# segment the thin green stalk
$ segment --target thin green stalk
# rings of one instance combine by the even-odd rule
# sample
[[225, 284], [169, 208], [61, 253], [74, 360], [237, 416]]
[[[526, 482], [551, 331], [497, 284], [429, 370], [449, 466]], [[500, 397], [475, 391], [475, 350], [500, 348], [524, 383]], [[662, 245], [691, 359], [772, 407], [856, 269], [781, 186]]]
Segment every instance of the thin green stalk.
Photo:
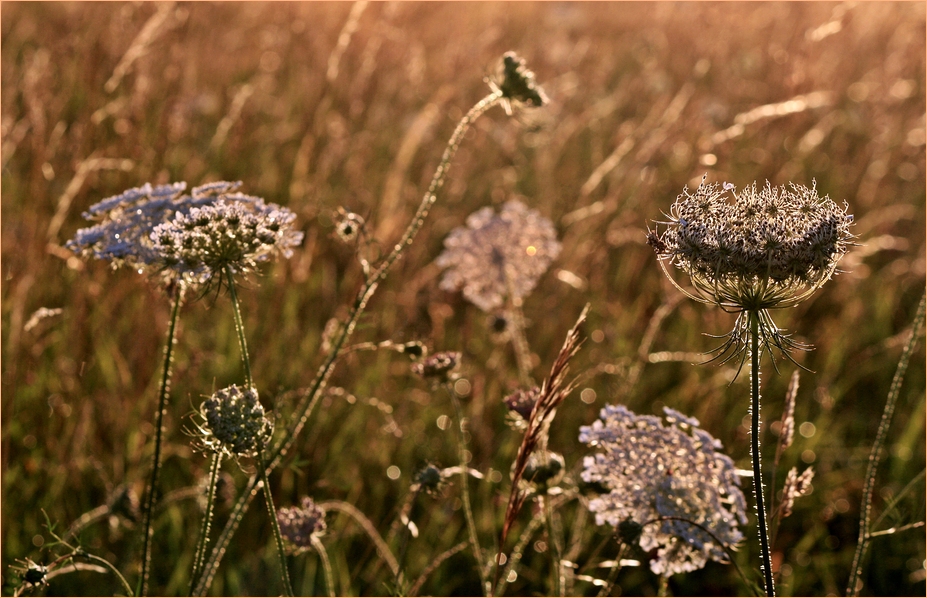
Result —
[[452, 388], [445, 386], [452, 399], [458, 421], [458, 447], [461, 465], [461, 489], [463, 508], [474, 557], [476, 561], [484, 594], [488, 596], [490, 592], [483, 559], [482, 551], [480, 546], [470, 501], [468, 480], [469, 474], [469, 468], [466, 456], [467, 452], [465, 440], [467, 421], [463, 414], [460, 402]]
[[378, 532], [372, 522], [358, 509], [353, 505], [344, 501], [338, 500], [330, 500], [318, 503], [319, 507], [326, 511], [338, 511], [351, 517], [365, 532], [375, 545], [377, 552], [390, 569], [394, 576], [398, 578], [401, 573], [399, 563], [391, 551], [387, 543]]
[[[400, 240], [378, 268], [368, 276], [357, 295], [346, 322], [303, 398], [294, 411], [294, 422], [284, 435], [271, 449], [268, 466], [271, 471], [279, 465], [295, 442], [320, 399], [343, 348], [355, 329], [356, 324], [379, 285], [387, 276], [392, 266], [401, 256], [414, 239], [437, 198], [437, 193], [443, 185], [452, 159], [465, 135], [474, 121], [502, 99], [502, 93], [497, 91], [490, 94], [477, 103], [463, 118], [457, 126], [450, 139], [428, 189], [417, 211]], [[233, 512], [219, 536], [204, 569], [203, 575], [195, 591], [195, 595], [203, 595], [211, 584], [231, 540], [256, 493], [259, 476], [255, 475], [250, 478], [246, 487], [233, 508]]]
[[771, 597], [775, 595], [771, 565], [770, 551], [765, 510], [764, 511], [760, 443], [760, 381], [759, 314], [752, 311], [750, 315], [751, 329], [751, 393], [752, 401], [751, 405], [752, 421], [751, 448], [754, 478], [754, 486], [758, 524], [762, 555], [762, 568], [764, 576], [766, 595]]
[[323, 572], [328, 593], [331, 598], [335, 598], [332, 569], [325, 547], [319, 538], [315, 535], [311, 535], [311, 542], [314, 548], [318, 553], [323, 565]]
[[163, 421], [170, 389], [171, 373], [171, 368], [177, 323], [185, 289], [182, 282], [178, 282], [174, 292], [173, 303], [164, 354], [155, 427], [155, 443], [153, 459], [153, 465], [143, 509], [143, 522], [142, 527], [143, 541], [141, 571], [136, 594], [142, 596], [147, 596], [150, 571], [152, 528], [152, 519], [161, 465], [161, 455], [163, 431]]
[[601, 598], [610, 595], [615, 580], [619, 571], [620, 571], [622, 558], [625, 551], [625, 544], [619, 540], [619, 549], [612, 567], [611, 567], [603, 585], [597, 595], [597, 598]]
[[240, 347], [241, 356], [245, 372], [246, 384], [249, 388], [253, 388], [253, 381], [248, 350], [240, 308], [235, 287], [234, 275], [230, 266], [226, 266], [225, 271], [226, 274], [230, 297], [233, 307], [233, 314]]
[[294, 596], [287, 567], [285, 549], [277, 518], [266, 470], [266, 465], [263, 454], [263, 448], [258, 448], [258, 462], [268, 515], [270, 519], [279, 557], [281, 572], [281, 576], [284, 586], [286, 596]]
[[927, 293], [921, 299], [912, 326], [911, 332], [902, 353], [891, 384], [876, 437], [871, 450], [864, 484], [861, 509], [859, 534], [846, 593], [850, 596], [857, 596], [861, 588], [862, 565], [871, 535], [869, 531], [872, 503], [872, 497], [878, 467], [881, 461], [884, 446], [905, 373], [925, 319], [925, 302], [927, 302]]
[[510, 554], [504, 569], [499, 577], [499, 581], [493, 593], [494, 596], [503, 596], [509, 581], [509, 577], [511, 573], [521, 560], [525, 549], [536, 531], [540, 528], [544, 520], [540, 517], [533, 517], [524, 531]]
[[209, 480], [206, 492], [206, 506], [198, 540], [191, 577], [191, 593], [195, 585], [201, 571], [206, 552], [211, 525], [214, 512], [214, 503], [217, 481], [218, 480], [222, 457], [221, 453], [217, 452], [212, 457], [210, 467]]
[[543, 505], [548, 533], [549, 546], [552, 562], [552, 571], [553, 585], [556, 590], [556, 595], [564, 597], [565, 581], [561, 559], [561, 551], [559, 535], [555, 529], [554, 520], [554, 515], [551, 498], [545, 495], [538, 498], [543, 501]]

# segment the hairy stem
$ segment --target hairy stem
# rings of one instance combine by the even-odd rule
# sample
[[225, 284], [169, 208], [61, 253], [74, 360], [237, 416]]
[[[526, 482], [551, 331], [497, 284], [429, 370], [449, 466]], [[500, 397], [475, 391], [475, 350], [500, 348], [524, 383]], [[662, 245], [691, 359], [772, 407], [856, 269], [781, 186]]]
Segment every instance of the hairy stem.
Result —
[[218, 480], [222, 457], [221, 453], [218, 452], [213, 455], [210, 466], [209, 480], [206, 492], [206, 506], [198, 540], [191, 577], [191, 592], [194, 587], [201, 571], [205, 557], [212, 520], [214, 512], [214, 503], [217, 481]]
[[272, 527], [280, 563], [281, 573], [281, 578], [283, 582], [286, 596], [294, 596], [289, 576], [286, 560], [286, 555], [284, 545], [276, 515], [272, 496], [266, 471], [266, 465], [263, 454], [263, 449], [259, 448], [258, 451], [259, 471], [264, 492], [265, 501]]
[[775, 595], [771, 565], [770, 550], [763, 498], [763, 492], [760, 444], [760, 369], [759, 326], [760, 322], [758, 313], [750, 313], [751, 329], [751, 408], [752, 420], [751, 451], [753, 467], [753, 476], [759, 534], [761, 543], [762, 563], [766, 595], [771, 597]]
[[452, 388], [446, 385], [446, 390], [452, 399], [457, 417], [458, 427], [458, 447], [461, 465], [461, 495], [464, 513], [467, 524], [470, 541], [480, 577], [482, 587], [485, 595], [488, 595], [490, 589], [487, 581], [482, 552], [479, 541], [470, 501], [468, 479], [469, 475], [467, 459], [466, 438], [467, 421], [463, 414], [460, 402]]
[[[443, 185], [451, 162], [464, 136], [474, 121], [502, 99], [502, 93], [497, 91], [490, 94], [477, 103], [462, 119], [451, 136], [438, 167], [417, 211], [400, 240], [379, 266], [368, 276], [357, 295], [346, 322], [332, 344], [331, 348], [308, 390], [295, 409], [293, 423], [282, 438], [274, 444], [269, 455], [268, 470], [271, 471], [279, 465], [295, 442], [321, 397], [343, 348], [353, 332], [359, 319], [380, 283], [386, 278], [391, 268], [413, 241], [437, 198], [437, 193]], [[231, 516], [220, 534], [207, 562], [201, 579], [195, 591], [195, 595], [203, 595], [211, 584], [231, 540], [257, 491], [258, 475], [251, 477], [245, 489], [234, 506]]]
[[184, 293], [183, 283], [178, 283], [174, 292], [173, 303], [164, 354], [155, 427], [155, 443], [153, 461], [153, 465], [143, 509], [143, 541], [141, 571], [136, 594], [146, 597], [148, 590], [148, 583], [150, 572], [152, 528], [152, 520], [161, 466], [161, 455], [163, 431], [163, 420], [170, 390], [171, 370], [177, 323]]
[[323, 566], [323, 572], [327, 591], [329, 596], [332, 598], [336, 595], [334, 590], [333, 577], [331, 565], [324, 545], [316, 535], [312, 535], [310, 539], [313, 546], [317, 553], [318, 553]]
[[253, 388], [253, 380], [252, 376], [249, 356], [242, 318], [232, 270], [230, 266], [226, 266], [225, 271], [229, 288], [230, 299], [233, 306], [233, 314], [240, 347], [241, 356], [245, 372], [246, 384], [248, 388]]
[[863, 562], [871, 536], [869, 532], [874, 485], [878, 467], [881, 461], [883, 449], [906, 370], [925, 319], [925, 303], [927, 299], [927, 294], [921, 298], [912, 326], [912, 329], [901, 356], [892, 381], [875, 440], [870, 453], [864, 485], [861, 509], [859, 535], [846, 592], [847, 596], [857, 596], [862, 586], [860, 579]]

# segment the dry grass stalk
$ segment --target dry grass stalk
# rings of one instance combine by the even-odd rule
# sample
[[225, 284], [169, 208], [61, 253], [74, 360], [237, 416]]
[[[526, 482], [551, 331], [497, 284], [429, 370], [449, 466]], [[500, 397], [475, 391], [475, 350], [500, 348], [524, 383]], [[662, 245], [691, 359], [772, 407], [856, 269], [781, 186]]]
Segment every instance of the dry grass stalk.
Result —
[[513, 474], [512, 488], [507, 507], [500, 542], [500, 549], [504, 547], [508, 533], [528, 494], [519, 487], [530, 456], [538, 448], [545, 448], [548, 438], [549, 427], [555, 415], [557, 408], [575, 387], [576, 379], [565, 382], [569, 369], [569, 361], [578, 351], [581, 345], [579, 328], [584, 323], [589, 308], [587, 304], [569, 333], [551, 369], [550, 375], [543, 383], [537, 403], [531, 413], [524, 436], [516, 457]]

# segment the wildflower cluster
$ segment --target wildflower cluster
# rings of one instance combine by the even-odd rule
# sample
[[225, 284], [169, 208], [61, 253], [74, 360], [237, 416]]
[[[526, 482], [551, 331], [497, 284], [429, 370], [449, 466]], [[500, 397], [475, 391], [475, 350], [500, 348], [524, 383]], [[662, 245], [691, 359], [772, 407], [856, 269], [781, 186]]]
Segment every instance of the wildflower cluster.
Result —
[[852, 238], [849, 230], [854, 218], [827, 196], [819, 197], [814, 187], [790, 184], [790, 188], [766, 186], [758, 191], [755, 183], [737, 194], [732, 185], [707, 184], [704, 178], [695, 193], [684, 190], [671, 208], [667, 228], [662, 234], [652, 230], [648, 235], [648, 241], [662, 261], [668, 261], [688, 275], [699, 296], [694, 298], [736, 310], [754, 311], [795, 305], [806, 298], [831, 277], [838, 261], [847, 250]]
[[264, 410], [258, 398], [258, 392], [254, 388], [240, 389], [236, 384], [215, 393], [201, 405], [200, 412], [203, 422], [198, 426], [200, 441], [206, 450], [230, 456], [247, 457], [256, 455], [271, 436], [273, 427], [271, 422], [265, 416]]
[[448, 291], [462, 289], [465, 297], [486, 313], [502, 306], [506, 297], [513, 299], [525, 298], [534, 288], [540, 277], [562, 250], [552, 223], [536, 211], [528, 208], [518, 200], [511, 200], [504, 205], [498, 215], [489, 207], [483, 208], [467, 217], [466, 226], [454, 229], [444, 241], [445, 250], [437, 259], [437, 265], [446, 269], [440, 287]]
[[644, 551], [656, 550], [656, 555], [650, 564], [652, 571], [665, 576], [700, 569], [710, 560], [727, 561], [726, 548], [731, 548], [743, 538], [737, 523], [746, 524], [745, 501], [732, 460], [721, 452], [721, 443], [699, 427], [699, 421], [668, 408], [664, 408], [667, 426], [656, 416], [637, 415], [621, 405], [607, 405], [593, 425], [580, 427], [580, 441], [603, 451], [584, 458], [583, 481], [605, 485], [609, 492], [591, 500], [588, 507], [596, 516], [596, 523], [627, 528], [632, 523], [641, 526], [639, 544]]
[[299, 552], [312, 546], [312, 539], [322, 535], [326, 530], [325, 516], [326, 512], [309, 497], [304, 497], [299, 507], [279, 508], [276, 513], [277, 521], [282, 536], [289, 546], [290, 551]]
[[302, 241], [302, 233], [292, 229], [295, 216], [290, 210], [238, 192], [241, 183], [223, 181], [195, 187], [190, 194], [183, 194], [187, 184], [183, 182], [152, 187], [150, 183], [96, 203], [83, 216], [89, 220], [99, 220], [98, 224], [78, 231], [66, 246], [81, 255], [110, 260], [115, 268], [126, 264], [141, 272], [149, 268], [181, 275], [189, 282], [203, 282], [227, 266], [240, 273], [248, 272], [259, 262], [277, 252], [289, 258], [293, 248]]

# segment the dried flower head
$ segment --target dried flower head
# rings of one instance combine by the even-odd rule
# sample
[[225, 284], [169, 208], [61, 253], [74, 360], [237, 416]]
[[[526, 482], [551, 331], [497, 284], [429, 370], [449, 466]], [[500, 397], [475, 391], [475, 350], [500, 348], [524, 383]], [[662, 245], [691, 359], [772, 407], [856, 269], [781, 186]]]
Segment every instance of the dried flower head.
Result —
[[296, 216], [285, 208], [236, 192], [242, 183], [222, 181], [195, 187], [190, 194], [183, 194], [187, 184], [183, 182], [153, 187], [149, 184], [100, 201], [83, 214], [86, 219], [99, 221], [97, 225], [79, 230], [67, 244], [68, 248], [82, 255], [111, 261], [114, 267], [126, 265], [141, 272], [150, 269], [182, 276], [189, 282], [202, 282], [227, 264], [244, 273], [274, 252], [289, 257], [292, 248], [302, 241], [302, 233], [291, 229]]
[[265, 412], [259, 400], [257, 390], [253, 388], [240, 389], [236, 384], [218, 391], [202, 403], [199, 414], [203, 421], [197, 426], [200, 443], [205, 450], [222, 454], [227, 456], [248, 457], [256, 455], [258, 450], [262, 448], [270, 438], [273, 428], [272, 422], [265, 416]]
[[534, 288], [540, 277], [562, 250], [552, 223], [536, 211], [528, 208], [517, 199], [505, 203], [498, 215], [489, 207], [478, 210], [467, 218], [466, 227], [455, 228], [444, 241], [445, 250], [437, 259], [436, 264], [446, 270], [441, 282], [441, 288], [450, 291], [462, 289], [464, 296], [487, 314], [502, 306], [507, 297], [512, 300], [525, 298]]
[[[810, 189], [801, 185], [773, 187], [769, 184], [758, 190], [755, 183], [738, 193], [732, 184], [708, 184], [704, 178], [694, 194], [685, 189], [671, 208], [665, 232], [648, 231], [648, 242], [655, 251], [668, 278], [686, 295], [701, 302], [716, 304], [740, 315], [721, 352], [734, 348], [734, 355], [743, 352], [750, 324], [748, 314], [755, 314], [760, 323], [760, 333], [767, 348], [775, 347], [786, 353], [787, 349], [802, 346], [789, 340], [775, 325], [766, 310], [794, 306], [810, 296], [834, 274], [838, 262], [852, 244], [853, 235], [848, 231], [854, 218], [827, 196], [819, 197], [814, 185]], [[691, 293], [680, 286], [665, 268], [667, 261], [688, 275], [695, 292]]]
[[737, 524], [746, 524], [745, 501], [732, 460], [721, 452], [721, 443], [699, 427], [699, 421], [665, 407], [666, 425], [658, 417], [637, 415], [621, 405], [607, 405], [593, 425], [580, 427], [580, 441], [601, 451], [584, 459], [583, 481], [603, 483], [611, 491], [590, 500], [589, 509], [595, 514], [597, 525], [608, 524], [618, 529], [631, 523], [641, 526], [639, 544], [644, 551], [656, 550], [656, 557], [649, 563], [653, 572], [666, 576], [702, 568], [709, 559], [727, 562], [726, 548], [732, 548], [743, 538]]
[[461, 352], [440, 352], [433, 355], [429, 356], [418, 362], [412, 364], [411, 369], [413, 373], [426, 379], [430, 379], [445, 382], [451, 379], [453, 370], [457, 367], [461, 358]]
[[549, 101], [545, 93], [536, 83], [535, 74], [526, 67], [526, 61], [511, 51], [505, 53], [494, 78], [488, 82], [493, 91], [502, 92], [503, 106], [508, 115], [512, 115], [512, 104], [536, 107], [541, 107]]
[[325, 516], [326, 512], [309, 497], [304, 497], [299, 507], [278, 508], [276, 515], [281, 535], [288, 546], [290, 552], [295, 553], [301, 552], [311, 547], [313, 539], [323, 535], [326, 529]]

